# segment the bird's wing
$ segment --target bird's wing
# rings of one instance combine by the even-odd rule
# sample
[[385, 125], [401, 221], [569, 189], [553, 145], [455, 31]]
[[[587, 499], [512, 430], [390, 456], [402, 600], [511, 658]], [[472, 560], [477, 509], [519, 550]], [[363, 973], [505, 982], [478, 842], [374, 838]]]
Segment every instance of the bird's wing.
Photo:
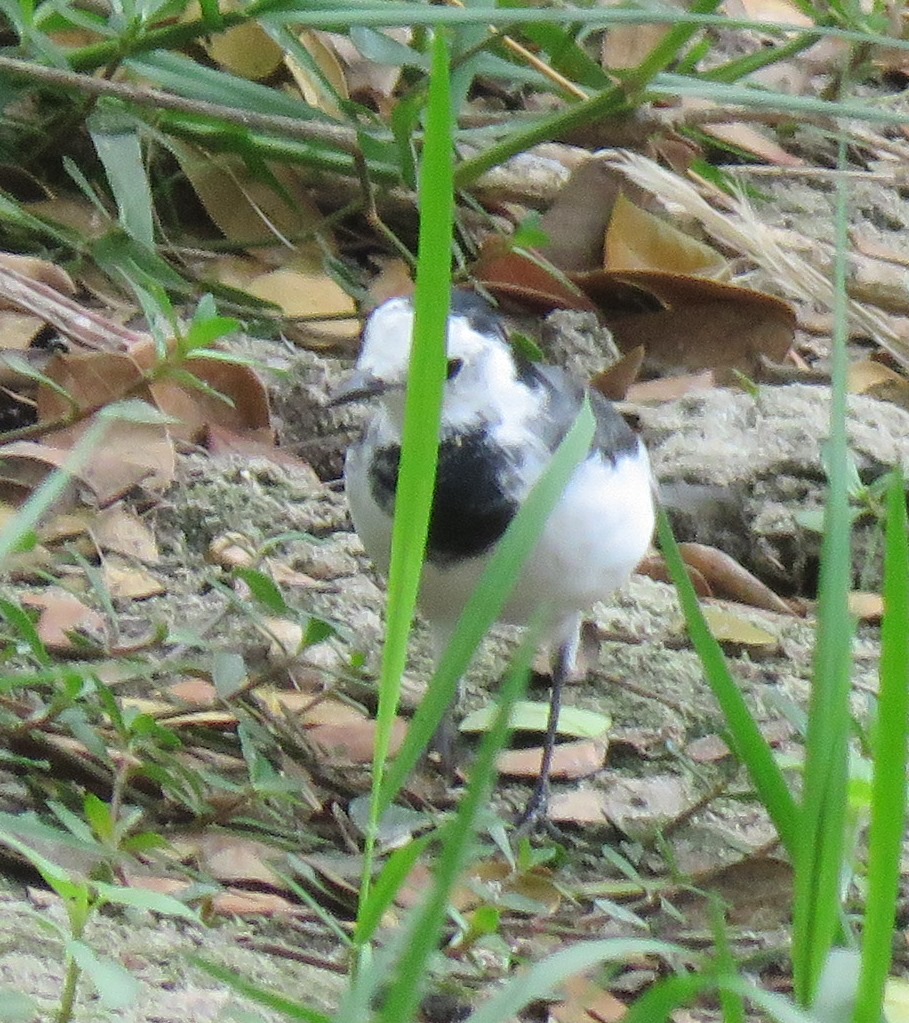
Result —
[[[547, 414], [544, 421], [539, 424], [541, 437], [550, 451], [554, 452], [573, 424], [580, 408], [584, 390], [578, 382], [559, 367], [539, 364], [533, 364], [533, 370], [541, 384], [548, 391]], [[624, 453], [630, 453], [637, 450], [639, 440], [612, 403], [597, 390], [588, 388], [587, 392], [596, 423], [592, 450], [599, 450], [612, 460]]]

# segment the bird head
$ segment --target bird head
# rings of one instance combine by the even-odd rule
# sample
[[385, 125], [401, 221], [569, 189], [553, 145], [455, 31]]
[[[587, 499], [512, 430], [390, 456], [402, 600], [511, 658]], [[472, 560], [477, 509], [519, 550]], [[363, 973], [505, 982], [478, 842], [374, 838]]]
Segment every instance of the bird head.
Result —
[[[474, 293], [456, 290], [452, 296], [446, 344], [447, 368], [442, 419], [451, 427], [467, 425], [483, 415], [495, 417], [497, 408], [517, 382], [517, 370], [513, 355], [496, 312], [486, 301]], [[414, 307], [410, 297], [399, 297], [388, 300], [373, 311], [366, 322], [360, 354], [354, 369], [335, 390], [331, 399], [331, 405], [380, 397], [395, 420], [403, 416], [403, 395], [409, 367], [414, 321]]]

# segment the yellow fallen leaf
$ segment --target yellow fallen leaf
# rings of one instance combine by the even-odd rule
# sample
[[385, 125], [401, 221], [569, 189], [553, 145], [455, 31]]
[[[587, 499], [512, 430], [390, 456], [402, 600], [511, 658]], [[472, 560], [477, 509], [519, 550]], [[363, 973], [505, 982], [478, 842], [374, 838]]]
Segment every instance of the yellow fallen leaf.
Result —
[[321, 332], [340, 338], [355, 338], [359, 334], [360, 326], [353, 300], [336, 282], [325, 274], [299, 270], [288, 267], [269, 272], [253, 280], [247, 287], [248, 292], [258, 298], [275, 303], [286, 316], [303, 318], [334, 317], [340, 316], [345, 318], [317, 320], [313, 325]]

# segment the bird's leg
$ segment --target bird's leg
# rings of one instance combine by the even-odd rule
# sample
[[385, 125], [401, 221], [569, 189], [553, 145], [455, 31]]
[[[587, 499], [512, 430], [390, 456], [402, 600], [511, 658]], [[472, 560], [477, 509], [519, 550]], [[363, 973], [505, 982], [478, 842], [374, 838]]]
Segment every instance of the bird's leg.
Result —
[[454, 706], [448, 706], [430, 742], [429, 750], [435, 752], [439, 759], [439, 771], [449, 783], [453, 779], [455, 770], [458, 729], [455, 721]]
[[[457, 696], [452, 704], [447, 707], [431, 740], [427, 752], [435, 752], [439, 759], [438, 765], [440, 774], [449, 784], [454, 778], [457, 758], [458, 740], [458, 730], [455, 713], [458, 704], [463, 694], [463, 680], [459, 680]], [[450, 641], [453, 629], [449, 624], [443, 625], [436, 623], [431, 632], [434, 666], [437, 668]]]
[[549, 828], [548, 811], [550, 791], [550, 774], [557, 735], [563, 685], [572, 672], [579, 641], [579, 624], [570, 639], [561, 642], [557, 649], [552, 668], [551, 689], [549, 712], [539, 774], [533, 790], [524, 810], [516, 822], [521, 831], [531, 830], [538, 825]]

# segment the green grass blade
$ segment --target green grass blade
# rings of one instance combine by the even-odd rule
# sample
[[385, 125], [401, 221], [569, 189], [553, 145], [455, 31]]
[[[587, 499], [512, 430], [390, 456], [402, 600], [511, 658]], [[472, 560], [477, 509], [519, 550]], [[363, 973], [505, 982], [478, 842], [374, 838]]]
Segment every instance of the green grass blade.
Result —
[[733, 749], [747, 769], [760, 798], [768, 812], [786, 849], [792, 856], [798, 847], [799, 823], [799, 810], [769, 745], [760, 730], [733, 678], [719, 644], [712, 634], [700, 608], [697, 596], [687, 572], [665, 512], [661, 508], [656, 516], [659, 542], [677, 591], [692, 642], [702, 662], [707, 680], [725, 716]]
[[105, 113], [103, 106], [90, 120], [90, 133], [96, 152], [104, 167], [106, 176], [117, 205], [121, 225], [134, 241], [150, 249], [154, 249], [154, 216], [151, 187], [144, 162], [139, 134], [135, 123], [113, 110]]
[[887, 515], [884, 582], [885, 615], [882, 627], [879, 695], [872, 789], [871, 821], [868, 842], [867, 896], [862, 941], [862, 960], [854, 1023], [879, 1023], [884, 990], [892, 958], [894, 919], [900, 879], [902, 843], [905, 824], [906, 802], [907, 723], [909, 719], [909, 545], [907, 530], [905, 483], [901, 471], [895, 470], [887, 496]]
[[[847, 331], [846, 296], [848, 183], [841, 174], [837, 186], [834, 330], [833, 334], [831, 424], [827, 453], [830, 479], [822, 544], [817, 633], [807, 734], [803, 801], [797, 852], [794, 859], [796, 874], [793, 938], [793, 970], [796, 999], [802, 1006], [810, 1006], [839, 926], [840, 897], [848, 798], [848, 740], [851, 724], [849, 702], [851, 676], [853, 623], [847, 606], [851, 580], [851, 519], [848, 495], [849, 468], [846, 426]], [[841, 171], [846, 167], [845, 144], [841, 139], [838, 164]]]
[[451, 293], [451, 257], [454, 207], [453, 190], [454, 153], [452, 144], [454, 121], [450, 98], [448, 44], [441, 32], [433, 39], [433, 64], [428, 101], [426, 136], [420, 175], [420, 227], [413, 343], [410, 363], [388, 586], [386, 635], [382, 661], [373, 770], [373, 794], [367, 828], [361, 906], [368, 900], [374, 849], [381, 809], [379, 795], [383, 781], [420, 580], [435, 481], [446, 358], [447, 324]]
[[484, 739], [472, 768], [470, 780], [455, 817], [441, 834], [442, 850], [435, 868], [433, 887], [426, 901], [416, 913], [412, 925], [412, 940], [407, 943], [396, 967], [395, 978], [379, 1017], [380, 1023], [409, 1023], [414, 1018], [424, 987], [420, 980], [426, 977], [429, 958], [435, 952], [445, 919], [450, 895], [467, 864], [475, 841], [476, 824], [481, 808], [487, 805], [496, 776], [495, 761], [507, 738], [511, 708], [525, 690], [539, 634], [540, 620], [528, 629], [501, 691], [496, 717]]
[[573, 426], [560, 445], [543, 475], [537, 482], [498, 545], [477, 588], [466, 605], [453, 636], [430, 683], [429, 689], [411, 723], [404, 743], [388, 772], [379, 802], [380, 812], [386, 809], [415, 765], [456, 695], [458, 682], [466, 670], [476, 647], [499, 616], [523, 564], [533, 551], [546, 522], [562, 494], [575, 468], [588, 452], [594, 435], [595, 421], [589, 404], [586, 400]]
[[284, 996], [268, 991], [229, 968], [197, 956], [191, 955], [188, 960], [195, 966], [213, 978], [224, 983], [233, 990], [258, 1005], [281, 1014], [288, 1019], [302, 1023], [333, 1023], [331, 1018], [307, 1007]]
[[[605, 962], [626, 962], [642, 957], [656, 956], [664, 959], [688, 961], [694, 958], [691, 952], [667, 942], [651, 939], [613, 938], [584, 942], [565, 948], [534, 964], [527, 970], [509, 980], [500, 991], [468, 1017], [466, 1023], [501, 1023], [514, 1018], [530, 1003], [554, 994], [565, 980]], [[685, 983], [684, 999], [674, 999], [670, 1007], [674, 1008], [706, 987], [712, 986], [708, 977], [674, 978]], [[630, 1023], [633, 1018], [640, 1023], [654, 1023], [660, 1017], [651, 1015], [637, 1017], [632, 1014], [624, 1018]]]

